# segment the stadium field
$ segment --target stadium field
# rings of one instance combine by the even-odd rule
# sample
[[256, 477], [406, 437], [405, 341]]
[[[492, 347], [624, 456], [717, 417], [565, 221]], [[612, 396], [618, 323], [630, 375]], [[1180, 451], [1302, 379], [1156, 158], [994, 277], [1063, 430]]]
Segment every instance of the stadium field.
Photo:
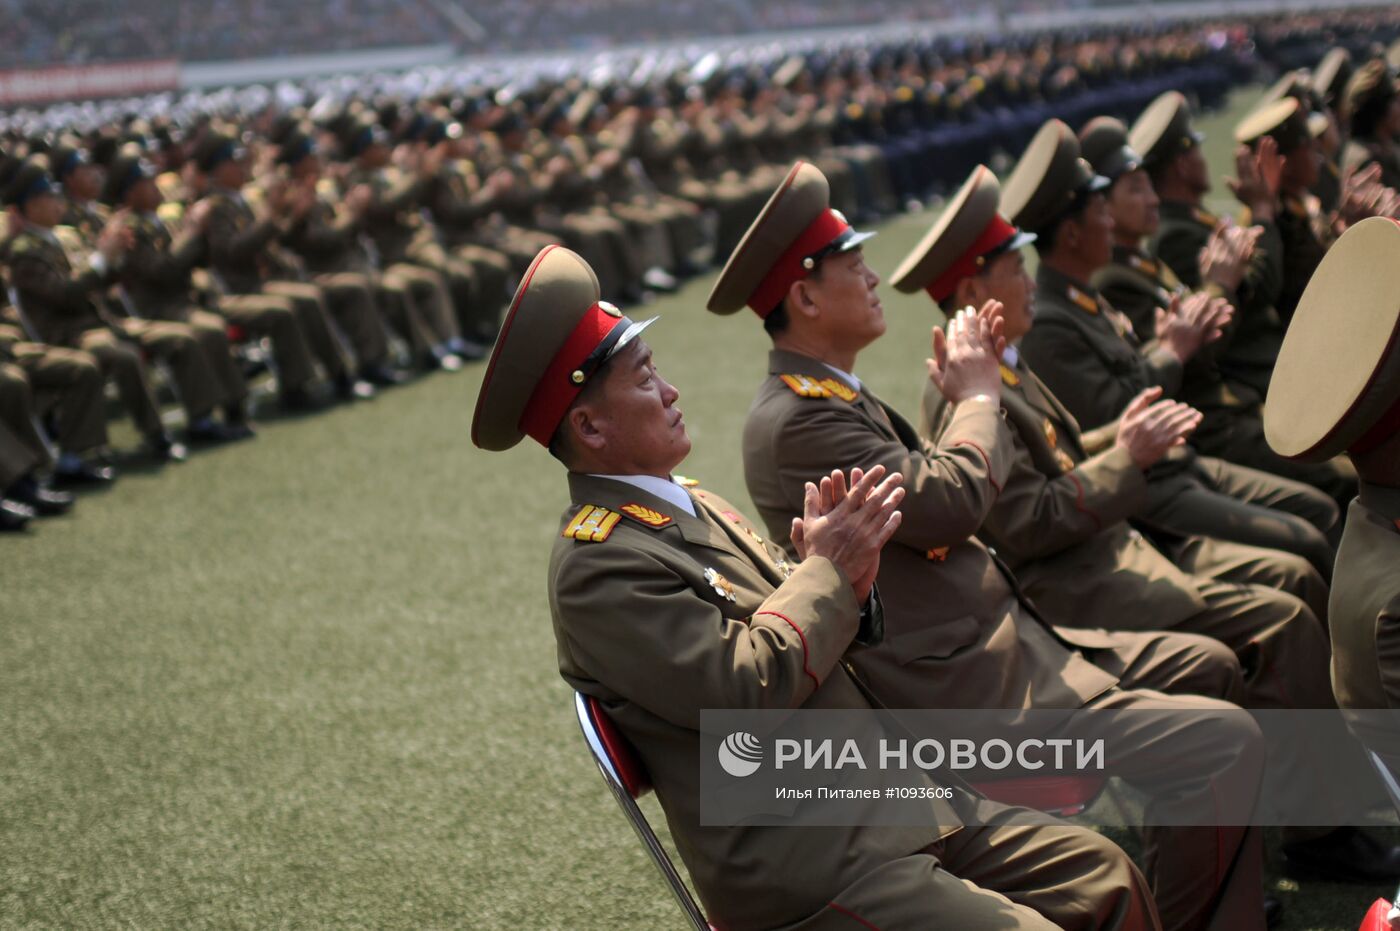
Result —
[[[467, 431], [483, 366], [455, 375], [436, 375], [364, 403], [308, 418], [263, 420], [258, 440], [196, 455], [187, 463], [157, 471], [127, 470], [113, 489], [83, 496], [75, 512], [0, 542], [0, 928], [426, 928], [655, 929], [679, 926], [677, 912], [595, 772], [578, 735], [568, 689], [558, 677], [544, 589], [545, 562], [566, 495], [559, 466], [532, 444], [495, 457], [473, 449]], [[663, 317], [648, 334], [663, 373], [677, 385], [696, 450], [682, 470], [747, 508], [737, 437], [764, 365], [766, 341], [752, 316], [717, 319], [702, 310], [712, 274], [641, 311]], [[927, 299], [884, 288], [889, 334], [864, 355], [858, 374], [896, 407], [916, 411], [933, 310]], [[1283, 884], [1290, 929], [1352, 929], [1381, 889]], [[928, 212], [894, 219], [867, 248], [871, 265], [885, 277], [932, 220]], [[1251, 91], [1202, 121], [1216, 178], [1231, 172], [1229, 128], [1254, 98]], [[119, 444], [135, 442], [125, 426], [114, 433]], [[1223, 184], [1214, 206], [1230, 209]]]

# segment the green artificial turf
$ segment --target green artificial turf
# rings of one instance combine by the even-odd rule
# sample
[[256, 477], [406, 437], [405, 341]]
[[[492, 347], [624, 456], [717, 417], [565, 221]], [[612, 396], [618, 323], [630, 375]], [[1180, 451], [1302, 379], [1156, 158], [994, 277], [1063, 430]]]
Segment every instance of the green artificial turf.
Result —
[[[0, 923], [4, 928], [678, 928], [678, 914], [588, 759], [556, 664], [544, 588], [546, 559], [566, 497], [561, 469], [532, 443], [500, 456], [474, 450], [467, 433], [483, 366], [436, 375], [367, 402], [305, 419], [264, 421], [258, 440], [199, 454], [187, 463], [158, 470], [130, 470], [110, 491], [84, 495], [73, 514], [0, 539]], [[701, 310], [712, 274], [648, 308], [664, 318], [647, 334], [664, 375], [678, 385], [696, 450], [681, 470], [747, 507], [738, 453], [740, 424], [765, 367], [765, 339], [751, 315], [716, 318]], [[883, 289], [890, 334], [863, 356], [858, 374], [901, 410], [916, 411], [933, 310], [926, 298]], [[1288, 893], [1292, 928], [1354, 929], [1375, 891], [1310, 885]], [[866, 249], [873, 267], [885, 277], [934, 217], [931, 212], [887, 223]], [[1228, 171], [1228, 126], [1243, 108], [1243, 98], [1226, 115], [1203, 120], [1217, 176]]]

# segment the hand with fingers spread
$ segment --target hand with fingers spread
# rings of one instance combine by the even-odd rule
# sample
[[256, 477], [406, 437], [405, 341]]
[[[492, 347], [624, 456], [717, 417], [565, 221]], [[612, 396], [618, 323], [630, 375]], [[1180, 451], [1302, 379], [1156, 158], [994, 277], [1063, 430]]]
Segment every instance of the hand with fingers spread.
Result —
[[1277, 141], [1267, 136], [1260, 140], [1255, 149], [1242, 145], [1237, 148], [1235, 157], [1237, 177], [1225, 179], [1225, 183], [1240, 202], [1249, 209], [1254, 220], [1267, 221], [1275, 219], [1283, 169], [1287, 158], [1279, 153]]
[[1202, 281], [1214, 283], [1231, 292], [1237, 289], [1243, 280], [1257, 239], [1241, 228], [1223, 221], [1212, 233], [1199, 258], [1199, 267]]
[[1162, 392], [1161, 388], [1155, 387], [1141, 392], [1127, 406], [1121, 416], [1115, 445], [1125, 450], [1139, 469], [1146, 470], [1161, 460], [1171, 448], [1184, 444], [1189, 436], [1200, 424], [1203, 415], [1190, 406], [1170, 400], [1160, 400]]
[[886, 474], [884, 466], [877, 465], [867, 472], [851, 469], [849, 486], [845, 474], [838, 470], [814, 483], [805, 483], [804, 517], [792, 520], [791, 539], [800, 559], [821, 555], [836, 564], [850, 581], [858, 602], [864, 604], [878, 573], [880, 551], [898, 529], [902, 515], [897, 509], [905, 494], [900, 473]]
[[969, 307], [959, 311], [947, 322], [946, 332], [935, 327], [932, 332], [932, 358], [926, 360], [929, 377], [948, 401], [953, 404], [979, 397], [999, 404], [1001, 384], [999, 365], [1006, 344], [1003, 335], [1002, 305], [996, 301], [988, 301], [977, 312]]
[[1220, 338], [1224, 328], [1233, 317], [1234, 307], [1223, 299], [1201, 292], [1195, 292], [1183, 298], [1174, 297], [1168, 310], [1156, 310], [1156, 330], [1159, 342], [1183, 363], [1189, 361], [1203, 346]]

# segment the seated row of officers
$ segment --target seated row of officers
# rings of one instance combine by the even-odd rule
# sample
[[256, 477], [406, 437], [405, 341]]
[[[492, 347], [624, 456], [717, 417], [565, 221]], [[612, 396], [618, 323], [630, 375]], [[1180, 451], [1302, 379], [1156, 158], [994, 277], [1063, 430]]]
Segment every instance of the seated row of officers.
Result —
[[[1210, 180], [1186, 99], [1165, 93], [1131, 126], [1098, 118], [1077, 134], [1057, 119], [1043, 125], [1004, 185], [979, 166], [892, 277], [897, 290], [925, 293], [950, 314], [946, 330], [935, 327], [921, 414], [910, 423], [856, 375], [859, 354], [886, 331], [875, 274], [817, 167], [799, 161], [782, 180], [729, 259], [707, 302], [718, 316], [751, 309], [773, 347], [742, 435], [743, 472], [760, 521], [674, 472], [691, 449], [675, 388], [664, 379], [636, 323], [607, 301], [588, 262], [558, 246], [540, 252], [516, 293], [476, 404], [472, 440], [493, 451], [532, 437], [567, 468], [570, 499], [550, 558], [548, 592], [564, 679], [597, 701], [639, 752], [711, 922], [719, 928], [1075, 928], [1261, 929], [1279, 920], [1280, 903], [1264, 894], [1261, 829], [1228, 825], [1146, 828], [1141, 871], [1105, 837], [1064, 824], [1028, 824], [967, 790], [935, 804], [938, 827], [783, 828], [701, 823], [699, 711], [712, 708], [1155, 709], [1154, 722], [1112, 740], [1113, 770], [1147, 797], [1149, 824], [1183, 823], [1168, 812], [1250, 812], [1264, 764], [1296, 774], [1284, 791], [1325, 811], [1317, 822], [1349, 826], [1382, 792], [1346, 811], [1317, 784], [1326, 768], [1289, 765], [1289, 756], [1320, 755], [1332, 766], [1367, 766], [1359, 744], [1322, 747], [1270, 742], [1229, 710], [1387, 707], [1384, 625], [1400, 616], [1395, 559], [1400, 553], [1400, 290], [1400, 228], [1391, 165], [1400, 128], [1394, 75], [1374, 62], [1342, 82], [1346, 113], [1375, 120], [1324, 204], [1325, 141], [1341, 125], [1312, 77], [1290, 76], [1238, 125], [1235, 192], [1248, 216], [1235, 224], [1203, 209]], [[1355, 827], [1285, 829], [1281, 857], [1296, 877], [1379, 884], [1400, 879], [1400, 850]], [[1336, 404], [1328, 388], [1342, 382], [1362, 387]], [[1033, 244], [1040, 264], [1031, 278], [1023, 254]], [[1288, 323], [1311, 332], [1284, 343]]]

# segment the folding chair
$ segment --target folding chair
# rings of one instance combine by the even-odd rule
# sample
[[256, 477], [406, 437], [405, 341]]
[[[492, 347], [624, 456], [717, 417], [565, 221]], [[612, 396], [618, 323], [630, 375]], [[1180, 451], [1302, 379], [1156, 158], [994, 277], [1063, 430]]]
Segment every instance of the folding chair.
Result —
[[712, 931], [711, 926], [635, 800], [652, 789], [648, 775], [631, 745], [607, 715], [595, 698], [575, 692], [575, 711], [585, 739], [605, 782], [688, 920], [689, 926], [697, 931]]

